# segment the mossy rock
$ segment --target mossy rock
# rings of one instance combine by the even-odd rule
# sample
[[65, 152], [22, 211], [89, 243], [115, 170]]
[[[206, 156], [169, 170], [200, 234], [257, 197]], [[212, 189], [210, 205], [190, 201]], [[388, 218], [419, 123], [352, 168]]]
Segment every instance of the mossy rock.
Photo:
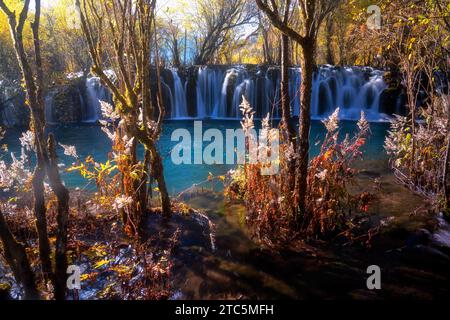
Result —
[[85, 89], [85, 78], [81, 77], [69, 81], [54, 88], [54, 95], [52, 104], [52, 118], [54, 122], [66, 124], [69, 123], [76, 123], [82, 121], [82, 110], [83, 104], [82, 97], [86, 95], [84, 91]]

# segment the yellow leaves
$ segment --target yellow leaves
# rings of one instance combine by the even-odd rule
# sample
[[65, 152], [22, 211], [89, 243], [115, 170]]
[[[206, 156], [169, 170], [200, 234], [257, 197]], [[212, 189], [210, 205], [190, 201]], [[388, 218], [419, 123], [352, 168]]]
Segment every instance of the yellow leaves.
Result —
[[182, 202], [175, 203], [177, 212], [178, 212], [184, 215], [187, 215], [191, 213], [191, 208], [186, 204]]
[[112, 165], [111, 161], [109, 160], [105, 163], [100, 163], [98, 168], [96, 165], [95, 170], [100, 174], [105, 174], [109, 175], [110, 174], [116, 169], [117, 169], [117, 165]]
[[124, 265], [115, 265], [110, 268], [110, 270], [115, 272], [119, 275], [124, 276], [131, 274], [132, 270], [133, 271], [131, 267]]
[[88, 257], [88, 258], [93, 259], [106, 256], [106, 246], [104, 245], [95, 245], [90, 248], [86, 251], [82, 253]]
[[108, 265], [109, 263], [115, 261], [113, 260], [107, 260], [103, 259], [103, 260], [98, 261], [94, 266], [95, 269], [99, 269], [104, 266]]
[[140, 173], [140, 171], [136, 170], [134, 170], [130, 172], [130, 177], [134, 180], [139, 180], [141, 176]]
[[[412, 50], [414, 45], [416, 41], [416, 39], [417, 38], [413, 37], [409, 40], [408, 49], [410, 51]], [[412, 54], [411, 52], [410, 57]]]
[[82, 274], [80, 277], [80, 281], [94, 280], [97, 276], [97, 273], [90, 273], [88, 274]]
[[112, 162], [114, 161], [109, 160], [105, 163], [96, 163], [92, 157], [88, 156], [84, 162], [74, 165], [66, 170], [66, 172], [79, 172], [81, 176], [85, 179], [90, 180], [95, 180], [96, 183], [101, 182], [105, 179], [105, 177], [109, 176], [119, 167]]

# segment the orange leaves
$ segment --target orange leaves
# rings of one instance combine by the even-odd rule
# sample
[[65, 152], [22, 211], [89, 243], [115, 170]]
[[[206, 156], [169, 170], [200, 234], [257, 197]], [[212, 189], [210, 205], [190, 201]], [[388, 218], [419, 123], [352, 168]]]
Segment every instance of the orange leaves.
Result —
[[333, 154], [333, 150], [329, 150], [325, 152], [322, 157], [321, 157], [323, 161], [326, 161], [330, 159]]

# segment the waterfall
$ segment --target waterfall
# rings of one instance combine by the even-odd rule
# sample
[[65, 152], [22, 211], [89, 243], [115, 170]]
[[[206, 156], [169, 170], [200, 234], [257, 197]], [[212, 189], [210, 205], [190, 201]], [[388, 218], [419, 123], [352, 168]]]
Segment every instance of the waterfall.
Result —
[[86, 86], [87, 100], [89, 101], [84, 101], [84, 104], [82, 112], [82, 122], [91, 123], [98, 121], [102, 117], [100, 101], [111, 101], [111, 95], [109, 91], [105, 87], [101, 85], [99, 78], [95, 77], [91, 77], [86, 79]]
[[197, 93], [197, 117], [201, 118], [210, 117], [218, 117], [222, 114], [226, 113], [226, 110], [222, 110], [224, 106], [222, 103], [222, 89], [225, 76], [224, 71], [220, 68], [211, 68], [204, 66], [199, 68], [197, 78], [196, 95]]
[[[253, 71], [244, 66], [234, 66], [227, 69], [215, 66], [204, 66], [199, 68], [197, 79], [197, 117], [202, 118], [226, 118], [235, 119], [241, 117], [239, 106], [245, 96], [256, 112], [256, 117], [264, 117], [268, 112], [274, 117], [280, 117], [280, 69], [275, 67], [264, 68], [256, 67]], [[337, 67], [326, 65], [320, 67], [313, 80], [311, 114], [314, 119], [323, 119], [332, 113], [337, 107], [341, 108], [340, 118], [350, 120], [359, 119], [361, 111], [365, 112], [369, 120], [374, 121], [386, 120], [388, 116], [379, 112], [380, 96], [386, 86], [383, 80], [383, 72], [369, 67]], [[300, 100], [301, 68], [290, 68], [289, 72], [290, 76], [289, 89], [291, 104], [291, 111], [294, 116], [298, 116], [300, 112]]]
[[172, 101], [174, 105], [172, 105], [173, 116], [172, 117], [177, 119], [186, 118], [188, 117], [187, 104], [187, 100], [186, 96], [185, 87], [182, 83], [177, 70], [172, 69], [172, 73], [174, 81], [174, 91], [172, 95]]
[[56, 124], [56, 122], [53, 115], [53, 112], [54, 98], [56, 94], [56, 91], [51, 91], [46, 95], [44, 103], [45, 111], [44, 109], [45, 115], [46, 123], [50, 125], [55, 124]]
[[[185, 119], [192, 115], [198, 118], [241, 119], [240, 105], [244, 96], [248, 100], [256, 113], [254, 117], [259, 118], [265, 117], [269, 113], [272, 117], [277, 118], [281, 117], [280, 105], [281, 101], [280, 90], [281, 73], [279, 67], [251, 66], [235, 65], [237, 66], [207, 66], [193, 67], [185, 73], [186, 78], [181, 79], [177, 69], [166, 70], [166, 76], [162, 77], [162, 84], [164, 101], [167, 105], [167, 116], [173, 119]], [[314, 74], [311, 107], [311, 115], [313, 119], [322, 119], [330, 115], [338, 106], [341, 110], [340, 115], [341, 119], [354, 120], [359, 119], [361, 111], [365, 112], [368, 119], [372, 121], [386, 120], [389, 116], [380, 112], [380, 97], [386, 86], [383, 80], [383, 72], [369, 67], [336, 67], [328, 65], [319, 66], [318, 71]], [[86, 94], [80, 94], [82, 122], [95, 122], [101, 118], [100, 100], [112, 101], [111, 94], [100, 82], [99, 78], [91, 77], [86, 80]], [[301, 68], [293, 67], [289, 69], [290, 78], [289, 89], [291, 112], [295, 117], [300, 115], [300, 87], [302, 79]], [[52, 113], [54, 93], [50, 93], [46, 98], [46, 116], [49, 123], [54, 123]]]

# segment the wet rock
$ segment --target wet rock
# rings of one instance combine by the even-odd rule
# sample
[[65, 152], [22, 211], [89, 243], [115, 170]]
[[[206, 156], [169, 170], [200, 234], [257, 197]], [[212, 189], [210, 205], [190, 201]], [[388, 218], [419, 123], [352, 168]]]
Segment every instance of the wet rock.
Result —
[[450, 262], [450, 257], [441, 251], [436, 248], [419, 244], [415, 246], [403, 249], [403, 253], [405, 254], [405, 257], [413, 262], [420, 264], [421, 263], [431, 263], [436, 264], [440, 263], [448, 265]]
[[186, 97], [188, 112], [189, 117], [193, 117], [197, 116], [197, 91], [196, 89], [197, 85], [198, 67], [194, 66], [193, 66], [186, 69], [184, 74], [186, 81]]
[[425, 245], [429, 244], [432, 237], [432, 236], [431, 232], [425, 229], [421, 228], [422, 229], [419, 229], [411, 235], [410, 235], [406, 241], [407, 246]]
[[384, 113], [388, 115], [391, 115], [395, 113], [398, 113], [398, 106], [399, 98], [401, 94], [401, 90], [398, 88], [388, 88], [384, 90], [383, 91], [380, 96], [380, 107], [379, 109], [381, 113]]
[[[206, 215], [193, 211], [186, 215], [178, 214], [174, 214], [169, 221], [165, 220], [160, 214], [150, 214], [147, 221], [146, 231], [152, 244], [159, 247], [164, 247], [171, 244], [170, 243], [171, 236], [175, 234], [175, 232], [179, 231], [179, 236], [177, 240], [177, 247], [182, 248], [188, 248], [193, 247], [202, 248], [206, 250], [215, 251], [214, 235], [212, 229], [212, 225]], [[157, 233], [161, 236], [154, 237]]]

